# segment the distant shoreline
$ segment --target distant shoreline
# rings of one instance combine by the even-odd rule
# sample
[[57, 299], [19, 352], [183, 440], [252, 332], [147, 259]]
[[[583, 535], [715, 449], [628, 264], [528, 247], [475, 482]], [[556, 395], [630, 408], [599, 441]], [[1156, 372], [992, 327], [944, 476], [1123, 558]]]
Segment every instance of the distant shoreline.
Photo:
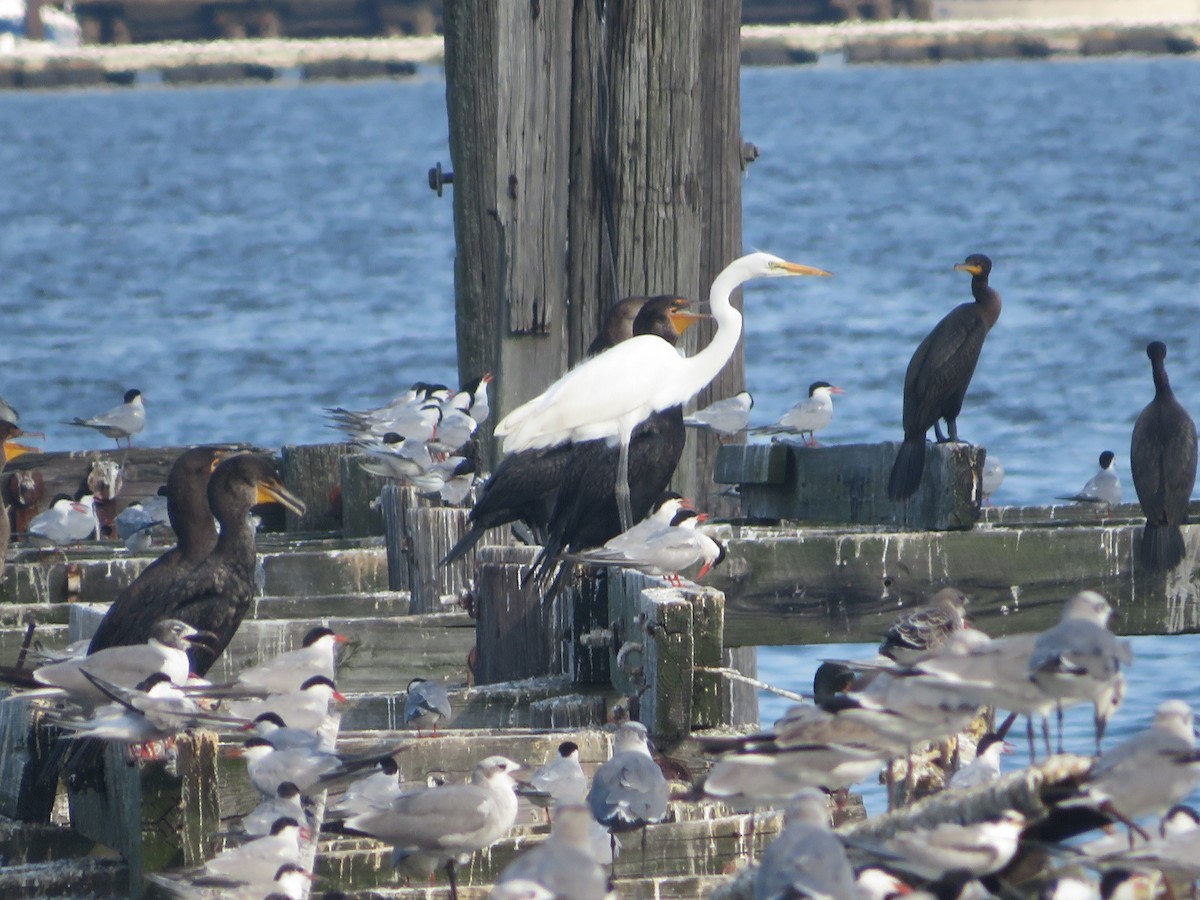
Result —
[[[0, 89], [177, 84], [273, 80], [279, 78], [347, 80], [410, 75], [421, 65], [440, 65], [444, 57], [441, 37], [306, 40], [256, 39], [65, 48], [39, 43], [23, 43], [0, 53]], [[910, 63], [1121, 54], [1195, 54], [1200, 43], [1200, 21], [993, 20], [975, 20], [859, 22], [830, 25], [749, 26], [742, 28], [742, 61], [744, 65], [804, 64], [832, 54], [841, 54], [847, 63]]]

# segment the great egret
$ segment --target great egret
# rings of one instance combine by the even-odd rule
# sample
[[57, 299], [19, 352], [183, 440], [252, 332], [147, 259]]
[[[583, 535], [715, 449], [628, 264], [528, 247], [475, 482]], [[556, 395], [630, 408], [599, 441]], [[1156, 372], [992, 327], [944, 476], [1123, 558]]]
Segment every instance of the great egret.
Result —
[[710, 309], [717, 326], [710, 344], [691, 357], [682, 357], [670, 345], [654, 336], [636, 336], [573, 368], [538, 396], [509, 413], [496, 427], [495, 434], [503, 439], [503, 451], [511, 453], [554, 447], [569, 442], [603, 439], [620, 445], [615, 493], [623, 531], [633, 525], [628, 478], [630, 441], [634, 428], [654, 412], [684, 404], [714, 379], [734, 352], [742, 330], [742, 315], [730, 304], [731, 293], [752, 278], [803, 275], [827, 276], [832, 273], [813, 267], [789, 262], [767, 253], [755, 252], [733, 261], [716, 277], [710, 291]]

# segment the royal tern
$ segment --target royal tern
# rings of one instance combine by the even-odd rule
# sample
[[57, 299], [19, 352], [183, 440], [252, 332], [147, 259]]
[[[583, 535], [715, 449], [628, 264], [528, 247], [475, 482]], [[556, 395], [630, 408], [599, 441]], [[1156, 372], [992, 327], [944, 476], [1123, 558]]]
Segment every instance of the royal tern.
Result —
[[1131, 440], [1130, 467], [1135, 489], [1146, 519], [1139, 554], [1142, 565], [1153, 572], [1171, 570], [1182, 561], [1186, 552], [1180, 525], [1187, 520], [1187, 510], [1195, 480], [1197, 464], [1197, 434], [1194, 422], [1172, 391], [1165, 368], [1166, 346], [1160, 341], [1149, 343], [1146, 351], [1151, 363], [1156, 396], [1142, 411], [1135, 423]]
[[824, 381], [816, 381], [810, 385], [807, 398], [797, 403], [774, 424], [755, 428], [750, 431], [755, 434], [795, 434], [802, 437], [806, 445], [816, 446], [815, 433], [829, 425], [833, 417], [833, 402], [832, 395], [844, 393], [843, 389]]
[[128, 447], [132, 445], [132, 436], [144, 430], [146, 417], [144, 403], [141, 392], [136, 389], [130, 389], [124, 395], [122, 404], [94, 417], [86, 419], [77, 417], [66, 424], [95, 429], [105, 436], [114, 439], [120, 447], [120, 439], [125, 439]]
[[439, 683], [426, 680], [422, 678], [412, 678], [407, 687], [405, 705], [405, 724], [416, 727], [420, 736], [423, 727], [432, 726], [434, 737], [437, 733], [437, 726], [440, 721], [449, 722], [453, 715], [448, 694], [444, 686]]
[[211, 646], [196, 647], [192, 656], [194, 673], [203, 676], [228, 645], [255, 597], [255, 573], [256, 559], [254, 531], [247, 517], [251, 507], [260, 503], [279, 503], [298, 514], [303, 514], [304, 504], [285, 488], [269, 461], [248, 452], [225, 457], [213, 472], [208, 487], [208, 502], [222, 528], [216, 547], [206, 559], [175, 577], [156, 582], [138, 598], [138, 605], [114, 605], [106, 617], [113, 617], [107, 646], [132, 643], [144, 637], [152, 623], [164, 618], [178, 618], [216, 636]]
[[950, 634], [965, 626], [964, 610], [969, 598], [956, 588], [946, 587], [938, 591], [928, 603], [901, 614], [888, 629], [879, 647], [880, 654], [902, 664], [911, 663], [942, 645]]
[[1077, 503], [1097, 506], [1104, 505], [1110, 512], [1115, 505], [1121, 504], [1123, 496], [1121, 482], [1115, 467], [1115, 454], [1109, 450], [1104, 450], [1099, 457], [1099, 470], [1086, 483], [1078, 493], [1056, 498]]
[[594, 822], [588, 808], [580, 803], [557, 806], [549, 837], [512, 861], [499, 876], [492, 898], [521, 896], [511, 892], [516, 883], [535, 885], [548, 892], [551, 897], [570, 898], [574, 900], [604, 900], [609, 894], [606, 874], [591, 854], [590, 843]]
[[1029, 678], [1054, 701], [1058, 712], [1060, 751], [1063, 708], [1077, 702], [1092, 702], [1095, 708], [1096, 744], [1098, 753], [1114, 690], [1121, 675], [1121, 668], [1132, 663], [1132, 649], [1128, 640], [1119, 639], [1106, 627], [1113, 610], [1104, 597], [1093, 591], [1084, 591], [1069, 599], [1064, 606], [1060, 622], [1037, 637], [1029, 662]]
[[633, 524], [629, 485], [629, 447], [634, 428], [654, 412], [684, 404], [714, 379], [732, 354], [741, 335], [742, 316], [729, 302], [731, 292], [752, 278], [800, 275], [829, 275], [825, 271], [788, 262], [765, 253], [754, 253], [731, 262], [715, 279], [709, 296], [710, 310], [718, 326], [708, 346], [691, 357], [682, 357], [667, 343], [653, 336], [636, 336], [576, 366], [538, 396], [509, 413], [494, 429], [506, 453], [555, 447], [563, 443], [615, 438], [620, 446], [616, 482], [616, 498], [623, 530]]
[[183, 452], [173, 463], [167, 482], [167, 513], [178, 544], [164, 553], [142, 571], [132, 583], [119, 593], [105, 614], [91, 639], [89, 652], [128, 643], [136, 643], [145, 639], [147, 624], [140, 624], [136, 630], [130, 628], [127, 619], [141, 609], [161, 584], [172, 582], [207, 558], [217, 544], [217, 530], [207, 495], [211, 473], [224, 455], [223, 451], [209, 447], [196, 447]]
[[785, 827], [764, 851], [755, 881], [754, 900], [782, 900], [799, 897], [822, 898], [852, 898], [856, 896], [855, 874], [842, 843], [830, 828], [830, 815], [825, 795], [807, 788], [789, 802], [785, 816]]
[[512, 773], [519, 770], [519, 764], [500, 756], [491, 756], [476, 764], [468, 783], [447, 785], [400, 795], [385, 809], [367, 812], [347, 819], [346, 827], [394, 845], [393, 862], [399, 862], [412, 853], [432, 856], [445, 865], [450, 882], [452, 897], [458, 897], [455, 870], [457, 857], [486, 848], [506, 834], [515, 822], [518, 805]]
[[753, 406], [753, 398], [749, 391], [741, 391], [733, 396], [716, 401], [684, 418], [685, 426], [710, 429], [720, 435], [734, 435], [746, 429]]
[[665, 576], [674, 583], [679, 584], [678, 572], [697, 562], [703, 563], [695, 578], [703, 578], [712, 567], [720, 563], [725, 557], [724, 546], [696, 527], [700, 516], [693, 510], [680, 510], [668, 526], [644, 537], [639, 546], [627, 546], [617, 549], [606, 546], [589, 551], [567, 554], [565, 558], [591, 565], [618, 566], [636, 569], [647, 574]]
[[1001, 775], [1001, 754], [1008, 752], [1003, 736], [990, 732], [982, 737], [977, 744], [975, 758], [952, 774], [946, 787], [957, 789], [968, 789], [995, 782]]
[[946, 441], [939, 420], [946, 420], [949, 441], [958, 442], [957, 420], [986, 337], [1001, 313], [1001, 297], [988, 283], [993, 262], [983, 254], [973, 254], [953, 268], [971, 273], [974, 302], [959, 305], [940, 321], [919, 345], [909, 363], [905, 378], [903, 412], [904, 440], [899, 450], [889, 479], [888, 494], [893, 501], [906, 500], [919, 488], [924, 468], [926, 433], [932, 425], [939, 443]]
[[90, 494], [84, 494], [77, 500], [72, 500], [68, 495], [59, 495], [48, 509], [34, 517], [27, 529], [28, 534], [49, 541], [57, 546], [73, 544], [98, 536], [99, 523], [94, 506], [94, 497]]

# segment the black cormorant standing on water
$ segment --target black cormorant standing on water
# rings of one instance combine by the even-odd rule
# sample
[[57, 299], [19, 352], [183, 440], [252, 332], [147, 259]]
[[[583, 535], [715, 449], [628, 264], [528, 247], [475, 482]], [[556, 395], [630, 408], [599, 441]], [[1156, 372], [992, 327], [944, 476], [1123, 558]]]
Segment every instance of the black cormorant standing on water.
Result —
[[939, 443], [948, 440], [942, 433], [939, 420], [946, 420], [949, 441], [958, 442], [956, 421], [987, 335], [1001, 313], [1001, 297], [987, 282], [993, 264], [986, 255], [972, 254], [953, 268], [971, 273], [974, 302], [959, 305], [940, 321], [918, 347], [910, 361], [905, 378], [903, 413], [904, 439], [893, 466], [888, 487], [889, 498], [898, 501], [911, 497], [919, 486], [924, 468], [926, 431], [933, 426]]
[[1135, 489], [1146, 518], [1140, 549], [1141, 565], [1152, 571], [1172, 570], [1184, 558], [1185, 550], [1180, 525], [1185, 522], [1197, 469], [1197, 434], [1193, 420], [1174, 395], [1165, 369], [1166, 345], [1156, 340], [1148, 345], [1146, 352], [1151, 362], [1156, 397], [1140, 412], [1132, 433], [1130, 466]]

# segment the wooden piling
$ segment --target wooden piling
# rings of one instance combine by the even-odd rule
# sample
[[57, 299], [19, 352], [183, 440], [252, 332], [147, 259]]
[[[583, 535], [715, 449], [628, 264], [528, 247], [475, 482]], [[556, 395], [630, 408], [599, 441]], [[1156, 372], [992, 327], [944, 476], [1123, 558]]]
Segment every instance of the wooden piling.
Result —
[[562, 661], [561, 636], [568, 633], [561, 596], [545, 602], [538, 587], [526, 574], [539, 549], [532, 547], [481, 548], [475, 594], [476, 636], [475, 683], [483, 685], [526, 678], [561, 671]]
[[440, 562], [466, 530], [469, 509], [461, 507], [442, 507], [436, 501], [420, 498], [412, 487], [388, 484], [383, 487], [380, 503], [386, 537], [390, 589], [410, 591], [412, 613], [430, 613], [444, 611], [443, 597], [461, 595], [474, 583], [476, 571], [475, 555], [469, 554], [445, 567]]
[[348, 443], [329, 443], [313, 445], [285, 445], [281, 450], [281, 475], [287, 488], [305, 503], [305, 513], [301, 517], [289, 510], [286, 515], [287, 531], [329, 531], [342, 529], [342, 508], [343, 504], [340, 463], [341, 458], [353, 450]]
[[35, 710], [33, 701], [8, 698], [9, 691], [0, 691], [0, 816], [27, 822], [48, 822], [54, 802], [57, 783], [47, 783], [39, 778], [52, 741], [45, 730], [39, 726], [40, 714]]

